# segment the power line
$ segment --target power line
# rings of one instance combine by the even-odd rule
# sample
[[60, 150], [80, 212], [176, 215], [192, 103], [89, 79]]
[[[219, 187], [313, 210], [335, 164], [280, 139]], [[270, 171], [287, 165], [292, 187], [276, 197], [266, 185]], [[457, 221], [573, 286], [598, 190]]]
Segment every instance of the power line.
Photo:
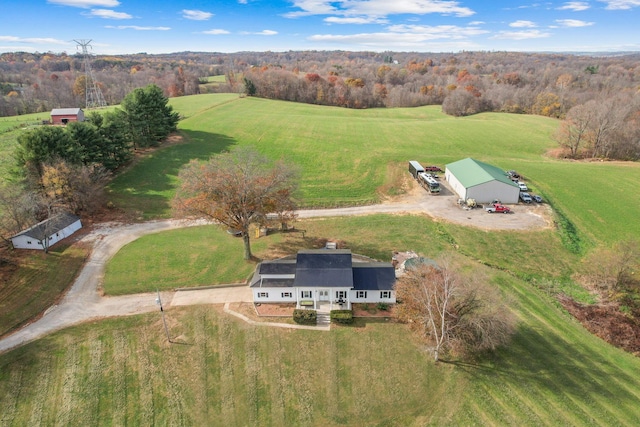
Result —
[[85, 78], [85, 105], [86, 109], [104, 107], [107, 105], [100, 88], [94, 78], [90, 63], [90, 56], [88, 48], [92, 48], [90, 44], [92, 40], [87, 40], [82, 39], [78, 40], [74, 40], [77, 44], [78, 49], [82, 48], [82, 53], [84, 58]]

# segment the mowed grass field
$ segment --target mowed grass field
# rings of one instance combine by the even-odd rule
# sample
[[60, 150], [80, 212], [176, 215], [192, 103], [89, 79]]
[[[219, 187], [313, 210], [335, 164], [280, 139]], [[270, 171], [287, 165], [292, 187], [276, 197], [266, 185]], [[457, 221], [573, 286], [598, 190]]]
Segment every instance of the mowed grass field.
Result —
[[381, 191], [396, 194], [402, 190], [392, 179], [396, 170], [405, 171], [408, 159], [442, 166], [465, 157], [471, 157], [494, 164], [505, 169], [515, 169], [522, 173], [529, 184], [564, 212], [584, 236], [588, 245], [600, 242], [610, 243], [632, 236], [640, 237], [640, 221], [636, 221], [636, 212], [640, 211], [640, 197], [634, 197], [640, 177], [640, 164], [619, 162], [575, 162], [550, 158], [545, 154], [558, 145], [551, 139], [559, 121], [537, 116], [490, 113], [461, 118], [444, 115], [438, 106], [416, 108], [352, 110], [252, 98], [241, 98], [233, 94], [209, 94], [171, 99], [173, 107], [186, 117], [178, 126], [186, 142], [162, 149], [141, 160], [140, 165], [118, 176], [109, 188], [117, 206], [138, 211], [141, 218], [171, 217], [170, 201], [178, 184], [177, 177], [180, 168], [193, 158], [203, 160], [239, 145], [252, 145], [272, 159], [285, 159], [302, 167], [301, 200], [306, 207], [324, 207], [377, 203]]
[[335, 327], [329, 332], [295, 330], [252, 326], [221, 312], [221, 307], [204, 305], [165, 311], [174, 345], [167, 343], [159, 313], [101, 321], [68, 329], [0, 356], [0, 425], [121, 425], [402, 426], [445, 425], [592, 426], [632, 426], [640, 424], [640, 361], [592, 336], [556, 306], [522, 282], [506, 274], [493, 272], [491, 281], [508, 295], [521, 323], [512, 343], [497, 353], [471, 362], [450, 361], [434, 364], [429, 353], [417, 343], [405, 325], [386, 321], [360, 322], [351, 327]]
[[[257, 256], [295, 253], [297, 249], [321, 245], [325, 239], [338, 239], [355, 252], [388, 261], [392, 251], [411, 249], [431, 258], [452, 247], [468, 258], [502, 291], [521, 324], [510, 346], [472, 361], [433, 364], [429, 354], [402, 325], [389, 322], [363, 322], [326, 333], [254, 327], [221, 313], [221, 307], [205, 306], [166, 310], [171, 334], [180, 344], [167, 344], [159, 313], [97, 322], [66, 330], [0, 356], [0, 425], [60, 424], [83, 425], [396, 425], [640, 425], [640, 359], [612, 347], [590, 334], [557, 305], [552, 295], [559, 289], [588, 303], [590, 297], [567, 278], [579, 266], [581, 255], [568, 251], [555, 230], [516, 232], [488, 232], [431, 220], [424, 216], [370, 216], [299, 221], [295, 226], [306, 233], [276, 234], [252, 241]], [[110, 189], [119, 206], [139, 209], [141, 218], [170, 215], [169, 204], [179, 167], [191, 158], [204, 159], [238, 144], [255, 145], [271, 158], [285, 157], [303, 166], [303, 195], [315, 206], [367, 203], [378, 200], [380, 188], [396, 192], [386, 173], [405, 169], [408, 158], [439, 166], [469, 156], [523, 173], [531, 185], [575, 223], [587, 246], [605, 244], [639, 234], [635, 218], [640, 202], [631, 191], [640, 178], [637, 163], [583, 163], [549, 159], [543, 154], [555, 145], [549, 137], [558, 122], [538, 117], [492, 114], [456, 119], [440, 114], [439, 107], [356, 111], [219, 95], [172, 99], [172, 104], [187, 118], [179, 124], [186, 141], [153, 152], [116, 180]], [[254, 266], [241, 260], [241, 242], [213, 226], [159, 233], [133, 242], [111, 260], [105, 280], [105, 293], [116, 294], [175, 287], [243, 281]], [[606, 202], [620, 207], [610, 214]], [[357, 186], [365, 196], [350, 192]], [[309, 148], [298, 142], [297, 131]]]

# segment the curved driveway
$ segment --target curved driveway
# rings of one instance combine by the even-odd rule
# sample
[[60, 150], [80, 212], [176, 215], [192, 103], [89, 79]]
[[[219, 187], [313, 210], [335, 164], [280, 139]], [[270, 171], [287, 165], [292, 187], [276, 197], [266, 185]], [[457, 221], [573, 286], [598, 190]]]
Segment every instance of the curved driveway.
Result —
[[[125, 225], [117, 223], [106, 223], [95, 226], [93, 231], [82, 239], [93, 244], [93, 249], [86, 263], [72, 286], [59, 303], [51, 307], [37, 320], [0, 340], [0, 353], [39, 338], [58, 330], [93, 319], [116, 316], [130, 315], [158, 310], [156, 302], [156, 293], [150, 293], [110, 297], [101, 296], [98, 292], [99, 287], [102, 282], [107, 261], [125, 245], [144, 235], [173, 229], [206, 224], [206, 221], [165, 220]], [[453, 204], [451, 197], [432, 197], [420, 195], [396, 202], [369, 206], [314, 210], [302, 210], [297, 213], [300, 218], [357, 215], [380, 213], [425, 213], [438, 217], [441, 209]], [[247, 286], [230, 286], [188, 291], [162, 292], [161, 297], [164, 306], [218, 303], [251, 301], [251, 292]], [[547, 225], [543, 217], [535, 213], [530, 217], [531, 223], [524, 226], [522, 222], [526, 217], [522, 216], [511, 222], [514, 226], [510, 226], [509, 218], [500, 215], [500, 219], [496, 221], [498, 215], [489, 215], [478, 212], [469, 213], [456, 206], [449, 214], [446, 219], [465, 224], [477, 214], [480, 221], [492, 221], [482, 226], [502, 229], [521, 228], [541, 228]]]

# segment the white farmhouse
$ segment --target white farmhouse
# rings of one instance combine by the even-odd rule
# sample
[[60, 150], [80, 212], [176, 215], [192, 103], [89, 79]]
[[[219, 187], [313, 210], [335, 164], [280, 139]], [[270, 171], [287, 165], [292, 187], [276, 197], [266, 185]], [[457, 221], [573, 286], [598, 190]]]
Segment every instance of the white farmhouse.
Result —
[[27, 249], [46, 250], [61, 240], [73, 234], [82, 227], [80, 218], [69, 213], [63, 213], [52, 217], [33, 226], [10, 238], [15, 249]]
[[297, 256], [259, 263], [250, 284], [253, 295], [254, 303], [296, 303], [297, 308], [307, 307], [317, 309], [321, 305], [328, 305], [330, 310], [337, 309], [351, 309], [351, 303], [395, 303], [395, 269], [391, 263], [371, 261], [360, 261], [347, 249], [300, 250]]

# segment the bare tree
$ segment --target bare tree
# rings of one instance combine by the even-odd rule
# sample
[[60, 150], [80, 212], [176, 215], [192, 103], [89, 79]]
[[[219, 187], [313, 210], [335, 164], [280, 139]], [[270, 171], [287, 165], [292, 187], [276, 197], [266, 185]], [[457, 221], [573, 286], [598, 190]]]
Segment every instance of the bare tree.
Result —
[[180, 175], [181, 185], [174, 200], [174, 208], [176, 213], [183, 216], [193, 216], [209, 218], [241, 233], [244, 241], [244, 259], [249, 260], [251, 256], [249, 228], [251, 224], [259, 224], [264, 222], [268, 213], [277, 213], [281, 218], [286, 216], [285, 211], [293, 212], [296, 208], [293, 196], [297, 183], [297, 169], [281, 160], [272, 166], [267, 159], [252, 148], [242, 147], [231, 152], [216, 156], [205, 162], [192, 161], [181, 170]]
[[575, 158], [579, 150], [586, 142], [588, 138], [590, 124], [592, 120], [593, 112], [589, 105], [582, 104], [574, 107], [567, 113], [566, 119], [562, 122], [554, 137], [561, 147], [568, 149], [570, 153], [570, 157]]
[[451, 351], [458, 354], [462, 354], [493, 349], [508, 342], [515, 329], [515, 321], [513, 316], [501, 300], [499, 293], [480, 278], [462, 275], [454, 266], [451, 258], [447, 256], [440, 259], [437, 266], [429, 263], [421, 263], [410, 269], [396, 283], [397, 300], [401, 302], [397, 306], [399, 318], [412, 326], [420, 336], [431, 343], [435, 361], [439, 360], [441, 353]]
[[16, 183], [11, 183], [11, 185], [4, 185], [0, 186], [0, 236], [7, 241], [11, 236], [23, 230], [34, 223], [39, 204], [37, 194], [27, 191], [24, 186]]

